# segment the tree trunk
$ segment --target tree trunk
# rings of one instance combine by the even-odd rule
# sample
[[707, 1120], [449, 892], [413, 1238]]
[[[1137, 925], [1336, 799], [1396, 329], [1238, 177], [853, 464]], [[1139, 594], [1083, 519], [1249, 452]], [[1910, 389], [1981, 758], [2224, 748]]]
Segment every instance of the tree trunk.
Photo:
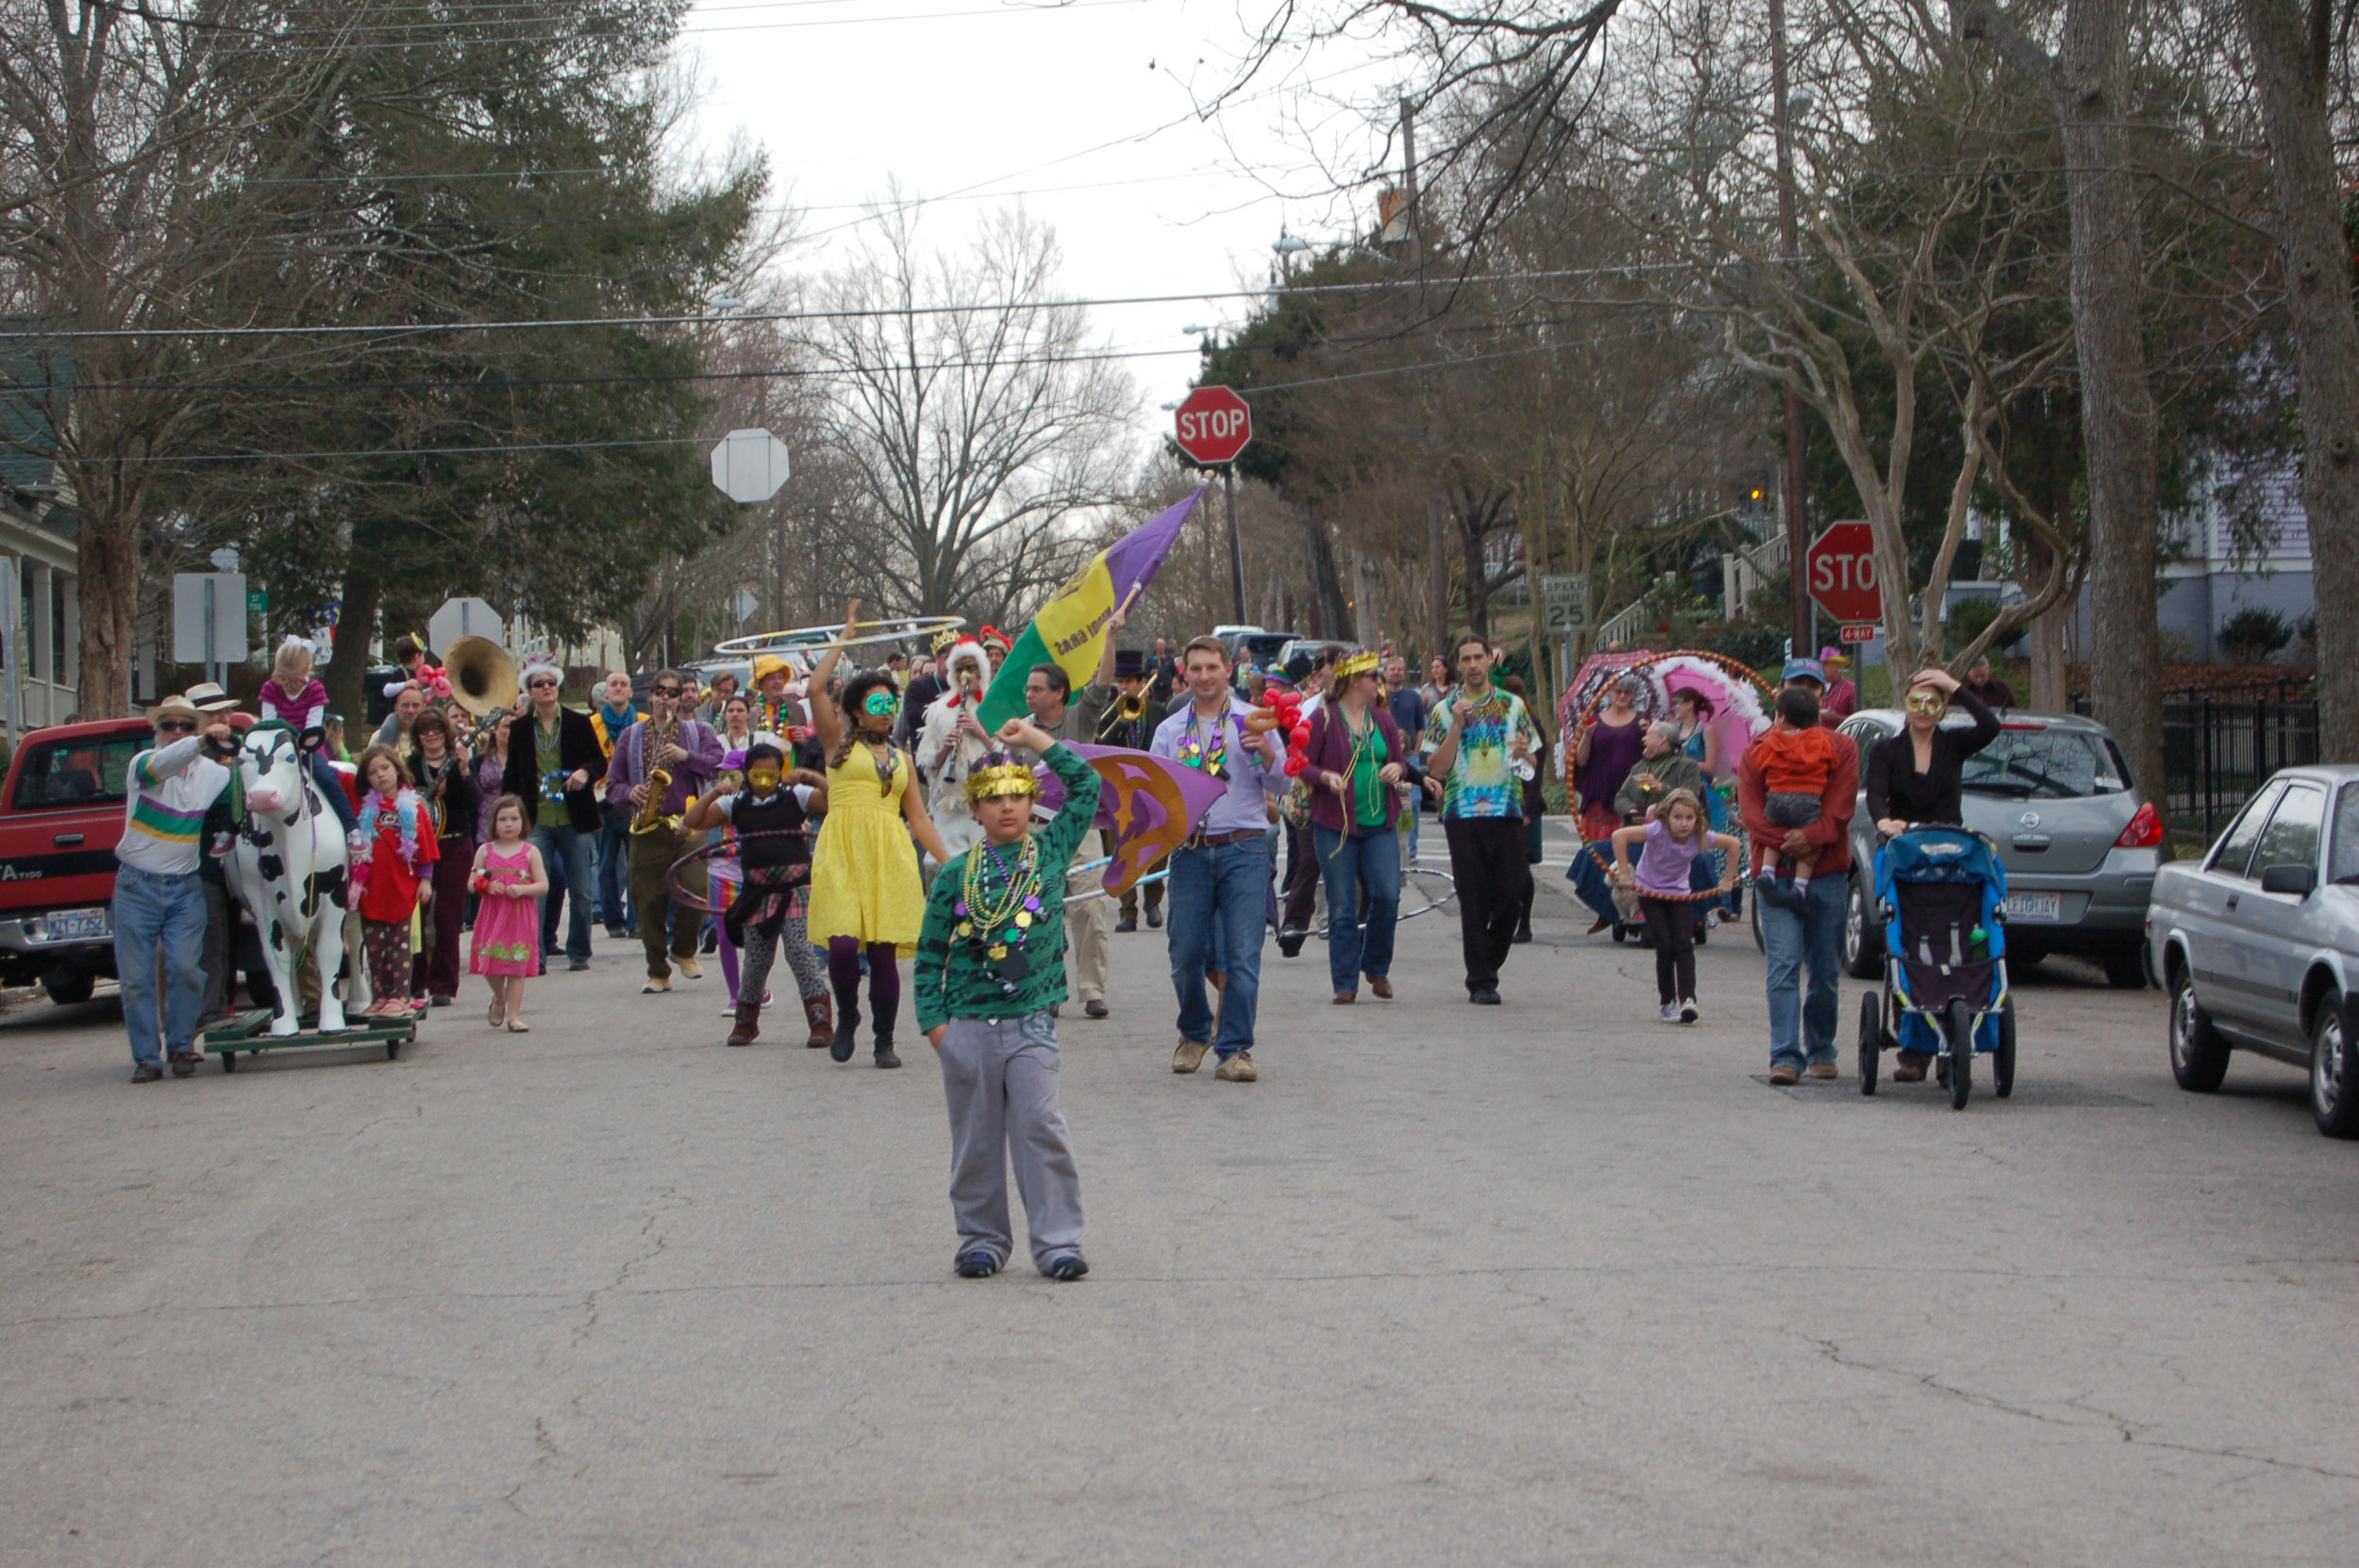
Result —
[[369, 644], [379, 612], [382, 595], [379, 581], [374, 574], [358, 564], [361, 557], [356, 552], [353, 564], [347, 567], [335, 640], [335, 654], [322, 678], [328, 693], [330, 711], [344, 716], [347, 749], [358, 752], [353, 741], [367, 734], [366, 672], [369, 664]]
[[[130, 711], [129, 680], [141, 598], [136, 517], [123, 517], [117, 509], [131, 504], [128, 498], [111, 488], [94, 495], [77, 497], [82, 505], [77, 548], [79, 620], [78, 647], [79, 674], [78, 710], [88, 718], [111, 718]], [[159, 668], [171, 664], [169, 644], [156, 650]], [[159, 623], [168, 636], [171, 622], [168, 614]]]
[[[2074, 600], [2068, 596], [2033, 620], [2029, 628], [2031, 654], [2030, 707], [2040, 712], [2064, 712], [2068, 701], [2065, 636], [2066, 625], [2078, 608]], [[2023, 575], [2027, 588], [2045, 581], [2054, 566], [2052, 553], [2036, 536], [2026, 538], [2026, 569]]]
[[2071, 241], [2070, 294], [2075, 324], [2089, 509], [2092, 692], [2096, 717], [2115, 732], [2142, 788], [2159, 799], [2164, 774], [2157, 611], [2159, 439], [2142, 335], [2142, 245], [2126, 92], [2128, 7], [2119, 0], [2068, 0], [2057, 56], [2051, 58], [1995, 0], [1950, 0], [1966, 33], [1989, 37], [2014, 67], [2043, 86], [2058, 119], [2065, 156]]
[[2270, 160], [2288, 313], [2293, 330], [2303, 443], [2302, 492], [2313, 567], [2321, 761], [2359, 761], [2359, 622], [2347, 611], [2359, 602], [2359, 319], [2353, 311], [2330, 122], [2328, 7], [2317, 0], [2307, 8], [2294, 0], [2241, 0], [2240, 9], [2251, 54]]
[[1426, 654], [1429, 658], [1438, 656], [1449, 661], [1453, 657], [1449, 644], [1453, 636], [1449, 616], [1448, 571], [1446, 543], [1443, 499], [1437, 493], [1428, 500], [1428, 549], [1430, 575], [1430, 609], [1432, 642]]

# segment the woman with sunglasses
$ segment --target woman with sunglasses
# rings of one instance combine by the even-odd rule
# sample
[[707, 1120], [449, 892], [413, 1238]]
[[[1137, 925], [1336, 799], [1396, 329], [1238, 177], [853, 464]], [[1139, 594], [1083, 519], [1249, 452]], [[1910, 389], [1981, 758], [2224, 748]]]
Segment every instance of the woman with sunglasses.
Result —
[[[808, 694], [817, 739], [826, 751], [828, 809], [814, 850], [807, 925], [811, 942], [828, 948], [829, 977], [837, 1006], [831, 1057], [840, 1064], [854, 1053], [861, 962], [867, 959], [876, 1066], [899, 1067], [892, 1044], [901, 994], [897, 958], [912, 956], [924, 919], [925, 897], [912, 838], [941, 864], [951, 859], [913, 782], [913, 763], [891, 740], [901, 703], [892, 674], [884, 669], [858, 672], [834, 697], [830, 684], [844, 643], [830, 642], [809, 682]], [[848, 607], [842, 637], [854, 634], [859, 600]]]
[[[1877, 743], [1866, 759], [1865, 790], [1870, 818], [1885, 837], [1896, 835], [1914, 823], [1961, 825], [1964, 761], [1988, 745], [2001, 732], [2000, 721], [1975, 692], [1943, 669], [1927, 669], [1913, 677], [1903, 697], [1904, 731]], [[1943, 729], [1940, 724], [1954, 697], [1974, 720], [1971, 727]]]

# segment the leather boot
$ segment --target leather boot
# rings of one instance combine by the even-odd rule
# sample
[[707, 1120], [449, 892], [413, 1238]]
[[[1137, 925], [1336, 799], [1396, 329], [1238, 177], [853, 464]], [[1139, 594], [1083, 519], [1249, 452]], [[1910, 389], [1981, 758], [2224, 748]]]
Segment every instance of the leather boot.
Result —
[[830, 1002], [827, 996], [821, 996], [804, 999], [803, 1005], [811, 1032], [806, 1043], [808, 1048], [818, 1049], [830, 1047], [833, 1041]]
[[836, 992], [836, 1019], [830, 1041], [830, 1057], [836, 1063], [845, 1063], [850, 1060], [855, 1049], [855, 1032], [861, 1021], [856, 983], [851, 989], [838, 988]]
[[893, 1048], [892, 1039], [897, 1015], [898, 998], [878, 998], [872, 994], [870, 1001], [875, 1016], [874, 1030], [874, 1064], [880, 1069], [898, 1068], [902, 1063]]
[[741, 1000], [735, 1010], [735, 1026], [725, 1043], [729, 1046], [738, 1047], [749, 1045], [758, 1036], [759, 1003]]

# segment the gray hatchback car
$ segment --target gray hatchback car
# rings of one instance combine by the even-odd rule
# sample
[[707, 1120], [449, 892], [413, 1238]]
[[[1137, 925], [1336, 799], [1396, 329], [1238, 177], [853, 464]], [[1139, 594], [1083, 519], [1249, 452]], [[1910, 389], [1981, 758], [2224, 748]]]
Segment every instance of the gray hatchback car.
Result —
[[[2050, 952], [2097, 958], [2114, 986], [2133, 990], [2146, 984], [2145, 919], [2165, 833], [2160, 816], [2136, 789], [2119, 747], [2105, 727], [2084, 717], [2009, 711], [1997, 739], [1965, 763], [1963, 824], [1994, 841], [2006, 872], [2008, 893], [2004, 910], [2010, 964], [2033, 964]], [[1881, 974], [1885, 942], [1868, 880], [1880, 837], [1866, 809], [1864, 790], [1851, 826], [1854, 871], [1847, 906], [1843, 957], [1852, 976], [1868, 979]], [[1864, 784], [1867, 754], [1876, 743], [1903, 730], [1903, 713], [1881, 708], [1852, 714], [1840, 727], [1860, 745]], [[1953, 709], [1943, 727], [1968, 727], [1971, 719]]]
[[2359, 1138], [2359, 765], [2284, 769], [2259, 788], [2206, 857], [2167, 865], [2157, 878], [2148, 924], [2153, 961], [2171, 997], [2168, 1044], [2174, 1076], [2182, 1089], [2203, 1093], [2217, 1088], [2235, 1050], [2309, 1069], [2312, 1111], [2322, 1133]]

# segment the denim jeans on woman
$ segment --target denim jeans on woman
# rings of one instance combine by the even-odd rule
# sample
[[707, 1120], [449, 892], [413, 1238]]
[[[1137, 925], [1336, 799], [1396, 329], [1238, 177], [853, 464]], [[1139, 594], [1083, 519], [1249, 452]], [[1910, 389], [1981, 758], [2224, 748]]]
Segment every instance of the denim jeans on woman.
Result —
[[1360, 976], [1387, 977], [1393, 956], [1401, 889], [1400, 838], [1394, 829], [1382, 826], [1356, 828], [1349, 836], [1314, 825], [1313, 837], [1327, 892], [1330, 981], [1335, 993], [1356, 993]]
[[[1269, 836], [1257, 834], [1228, 843], [1176, 851], [1171, 857], [1167, 892], [1170, 970], [1180, 1005], [1178, 1029], [1189, 1042], [1210, 1042], [1221, 1060], [1253, 1047], [1260, 968], [1271, 891]], [[1205, 993], [1208, 969], [1225, 974], [1220, 1017], [1215, 1021]]]
[[[161, 1066], [163, 1053], [192, 1053], [206, 987], [203, 955], [207, 926], [207, 903], [198, 873], [159, 874], [125, 865], [118, 868], [111, 909], [116, 961], [124, 1015], [135, 1063]], [[157, 964], [160, 957], [163, 970], [164, 1013], [159, 1032]]]
[[[1839, 1014], [1838, 992], [1849, 876], [1839, 874], [1813, 878], [1799, 909], [1777, 908], [1762, 900], [1755, 912], [1761, 927], [1766, 966], [1765, 979], [1771, 1035], [1771, 1065], [1836, 1060], [1835, 1038]], [[1809, 984], [1808, 1001], [1802, 1001], [1801, 985], [1806, 967]]]

